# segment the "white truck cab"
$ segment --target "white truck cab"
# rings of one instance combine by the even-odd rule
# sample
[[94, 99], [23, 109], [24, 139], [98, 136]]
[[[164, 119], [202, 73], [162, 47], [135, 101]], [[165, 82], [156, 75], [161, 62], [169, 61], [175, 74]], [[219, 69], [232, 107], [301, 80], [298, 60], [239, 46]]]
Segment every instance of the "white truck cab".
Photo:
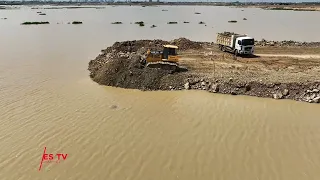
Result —
[[253, 54], [254, 52], [254, 39], [250, 37], [240, 37], [236, 38], [235, 46], [235, 50], [237, 50], [236, 54]]

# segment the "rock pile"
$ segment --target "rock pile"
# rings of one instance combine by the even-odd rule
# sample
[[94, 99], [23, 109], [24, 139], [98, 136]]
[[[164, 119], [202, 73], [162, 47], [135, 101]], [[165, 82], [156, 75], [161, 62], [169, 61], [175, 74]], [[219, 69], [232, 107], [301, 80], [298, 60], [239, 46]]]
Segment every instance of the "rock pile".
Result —
[[[199, 90], [205, 90], [212, 93], [218, 93], [236, 95], [248, 95], [253, 96], [270, 98], [279, 99], [291, 99], [299, 101], [303, 101], [311, 103], [320, 103], [320, 86], [319, 87], [320, 82], [316, 83], [304, 84], [295, 83], [283, 84], [279, 83], [275, 84], [266, 84], [259, 82], [235, 82], [231, 79], [228, 81], [223, 81], [219, 80], [213, 81], [196, 78], [188, 78], [187, 82], [183, 85], [183, 89], [190, 90], [188, 89]], [[308, 90], [308, 88], [318, 86], [319, 88], [317, 89]], [[307, 89], [305, 92], [304, 94], [305, 89]]]
[[320, 85], [318, 89], [307, 90], [305, 94], [303, 96], [303, 100], [310, 103], [320, 103]]

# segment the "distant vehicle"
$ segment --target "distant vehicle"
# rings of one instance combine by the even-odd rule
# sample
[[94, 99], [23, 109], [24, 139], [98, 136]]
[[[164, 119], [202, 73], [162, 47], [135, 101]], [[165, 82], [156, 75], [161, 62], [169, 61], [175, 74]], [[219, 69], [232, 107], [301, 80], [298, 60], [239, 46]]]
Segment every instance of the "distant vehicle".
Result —
[[240, 54], [241, 55], [253, 55], [254, 51], [254, 38], [250, 37], [246, 36], [248, 35], [243, 35], [230, 32], [225, 32], [221, 33], [218, 33], [217, 37], [217, 41], [216, 41], [219, 46], [220, 49], [225, 52], [227, 51], [228, 52], [234, 53], [236, 56]]

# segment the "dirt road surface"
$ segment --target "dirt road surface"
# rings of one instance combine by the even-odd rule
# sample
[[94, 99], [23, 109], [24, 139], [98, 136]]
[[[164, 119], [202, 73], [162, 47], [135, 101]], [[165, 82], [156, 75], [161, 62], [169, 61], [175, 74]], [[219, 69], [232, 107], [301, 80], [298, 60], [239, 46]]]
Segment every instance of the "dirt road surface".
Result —
[[265, 57], [288, 57], [293, 58], [308, 59], [320, 59], [320, 55], [309, 54], [303, 55], [287, 54], [256, 54], [256, 56]]
[[220, 52], [217, 47], [214, 46], [205, 48], [203, 51], [196, 51], [192, 50], [181, 52], [181, 64], [188, 67], [191, 73], [202, 74], [211, 79], [230, 79], [230, 78], [241, 81], [260, 81], [273, 83], [276, 82], [286, 83], [291, 82], [306, 82], [316, 80], [320, 80], [320, 53], [315, 55], [315, 50], [312, 48], [312, 54], [302, 54], [298, 55], [294, 53], [279, 54], [278, 52], [283, 52], [284, 50], [279, 48], [277, 53], [275, 48], [273, 51], [274, 54], [270, 54], [270, 50], [268, 47], [262, 48], [257, 48], [257, 53], [255, 57], [239, 57], [235, 58], [232, 54]]

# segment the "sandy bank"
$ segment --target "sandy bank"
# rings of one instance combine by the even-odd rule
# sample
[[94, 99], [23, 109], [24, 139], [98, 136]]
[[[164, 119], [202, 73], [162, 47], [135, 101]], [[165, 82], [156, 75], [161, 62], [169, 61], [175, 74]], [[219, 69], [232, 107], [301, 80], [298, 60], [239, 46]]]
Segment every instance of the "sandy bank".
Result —
[[[299, 101], [306, 101], [312, 103], [318, 103], [320, 100], [320, 43], [305, 43], [295, 42], [284, 45], [280, 42], [276, 42], [272, 43], [268, 41], [261, 42], [257, 42], [256, 53], [262, 55], [249, 58], [239, 57], [236, 60], [231, 54], [220, 52], [215, 44], [207, 42], [193, 42], [187, 39], [181, 38], [170, 42], [159, 40], [143, 40], [135, 41], [117, 42], [112, 46], [102, 51], [102, 53], [89, 63], [90, 77], [96, 82], [102, 85], [133, 89], [148, 90], [186, 90], [190, 89], [205, 90], [209, 92], [237, 95], [246, 95], [279, 99], [291, 99]], [[161, 49], [161, 45], [170, 43], [169, 44], [179, 45], [181, 58], [180, 64], [188, 68], [188, 72], [173, 72], [165, 70], [148, 68], [143, 66], [142, 59], [147, 47], [155, 47]], [[290, 55], [297, 50], [309, 53], [302, 56]], [[275, 49], [274, 44], [282, 44]], [[278, 52], [286, 52], [283, 57]]]

